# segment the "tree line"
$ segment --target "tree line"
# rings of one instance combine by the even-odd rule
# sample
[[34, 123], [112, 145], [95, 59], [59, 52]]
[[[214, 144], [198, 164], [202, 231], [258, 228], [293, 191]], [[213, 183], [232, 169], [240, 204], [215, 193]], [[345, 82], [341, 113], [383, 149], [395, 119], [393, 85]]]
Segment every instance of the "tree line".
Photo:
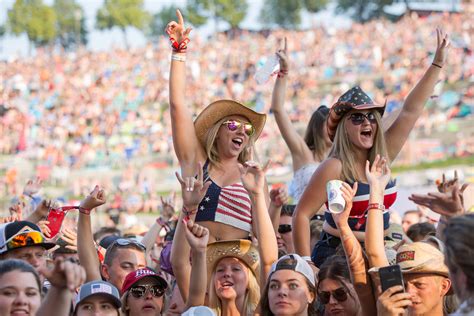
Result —
[[[0, 37], [7, 33], [17, 35], [26, 34], [31, 44], [41, 46], [58, 44], [68, 50], [88, 43], [88, 32], [84, 10], [75, 0], [54, 0], [52, 5], [45, 4], [43, 0], [15, 0], [14, 4], [8, 11], [6, 25], [0, 25]], [[178, 7], [173, 5], [162, 8], [160, 12], [154, 13], [147, 12], [144, 6], [144, 0], [104, 0], [103, 5], [97, 10], [95, 20], [95, 28], [102, 30], [119, 28], [122, 32], [127, 46], [126, 28], [133, 27], [143, 32], [145, 36], [152, 39], [163, 34], [166, 23], [176, 18], [175, 12]], [[185, 8], [178, 8], [184, 12], [187, 21], [197, 28], [209, 21], [228, 23], [229, 28], [236, 29], [247, 15], [249, 7], [247, 0], [188, 0]], [[262, 27], [280, 27], [288, 29], [298, 28], [301, 22], [301, 12], [305, 10], [311, 13], [315, 13], [325, 8], [330, 0], [265, 0], [260, 15]], [[337, 5], [337, 11], [350, 13], [355, 20], [363, 22], [381, 15], [383, 6], [392, 3], [394, 0], [334, 0]]]

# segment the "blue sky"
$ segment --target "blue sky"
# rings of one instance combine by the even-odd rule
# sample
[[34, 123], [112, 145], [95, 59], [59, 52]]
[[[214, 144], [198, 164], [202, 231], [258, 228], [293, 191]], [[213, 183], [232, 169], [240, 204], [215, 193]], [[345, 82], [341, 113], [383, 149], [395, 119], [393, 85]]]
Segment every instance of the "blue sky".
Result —
[[[89, 49], [96, 51], [108, 50], [114, 47], [123, 47], [123, 42], [122, 34], [117, 28], [109, 31], [100, 31], [94, 30], [95, 16], [97, 9], [102, 6], [103, 0], [76, 0], [84, 8], [87, 24], [89, 31]], [[27, 56], [28, 44], [26, 34], [19, 37], [13, 37], [9, 35], [0, 40], [0, 59], [8, 58], [16, 55]], [[337, 25], [343, 25], [348, 23], [347, 19], [343, 17], [334, 17], [332, 13], [328, 10], [316, 15], [302, 14], [302, 26], [307, 27], [314, 23], [321, 23]], [[255, 29], [259, 27], [258, 19], [263, 2], [263, 0], [248, 0], [249, 6], [248, 13], [245, 20], [240, 24], [244, 28]], [[145, 0], [145, 8], [151, 13], [156, 13], [164, 6], [168, 6], [172, 4], [185, 7], [186, 0]], [[146, 42], [144, 36], [137, 30], [131, 28], [127, 30], [127, 35], [129, 42], [132, 47], [143, 46]], [[7, 12], [12, 6], [15, 0], [0, 0], [0, 24], [4, 24], [7, 17]], [[209, 34], [215, 29], [212, 23], [201, 28], [200, 33]], [[54, 0], [45, 0], [44, 2], [48, 4], [52, 4]], [[226, 25], [219, 25], [220, 29], [225, 29]]]

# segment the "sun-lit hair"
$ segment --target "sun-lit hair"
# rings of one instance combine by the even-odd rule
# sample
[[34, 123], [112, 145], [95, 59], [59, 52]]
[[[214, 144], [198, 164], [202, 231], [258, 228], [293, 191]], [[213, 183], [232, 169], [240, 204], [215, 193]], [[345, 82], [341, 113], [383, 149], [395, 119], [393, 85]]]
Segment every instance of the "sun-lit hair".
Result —
[[[242, 315], [249, 316], [253, 316], [258, 304], [260, 300], [260, 287], [257, 280], [255, 276], [251, 271], [244, 263], [239, 260], [245, 268], [247, 272], [248, 279], [248, 283], [245, 295], [244, 304], [244, 310]], [[218, 316], [220, 316], [222, 312], [222, 304], [217, 294], [214, 281], [216, 276], [215, 268], [211, 275], [209, 287], [209, 307], [215, 311]]]
[[[205, 150], [208, 158], [211, 164], [215, 165], [219, 165], [220, 159], [217, 149], [216, 138], [219, 130], [222, 125], [229, 117], [224, 117], [212, 126], [207, 132], [205, 138], [206, 139]], [[247, 161], [252, 159], [252, 153], [254, 153], [255, 134], [249, 137], [249, 142], [239, 155], [238, 160], [240, 163], [244, 163]]]
[[307, 126], [305, 133], [304, 140], [309, 149], [313, 152], [314, 157], [319, 161], [323, 161], [326, 157], [327, 152], [328, 148], [325, 140], [327, 137], [326, 135], [327, 133], [325, 125], [329, 113], [329, 109], [324, 105], [319, 107], [316, 111], [314, 111]]
[[[341, 175], [343, 181], [360, 181], [365, 177], [361, 174], [359, 174], [354, 153], [355, 149], [347, 134], [345, 126], [348, 120], [346, 119], [351, 112], [350, 112], [343, 117], [338, 125], [332, 147], [328, 157], [336, 158], [342, 162], [342, 170]], [[372, 164], [377, 154], [389, 160], [384, 134], [380, 113], [377, 111], [373, 111], [377, 122], [377, 131], [374, 138], [374, 143], [372, 147], [369, 151], [368, 159]]]

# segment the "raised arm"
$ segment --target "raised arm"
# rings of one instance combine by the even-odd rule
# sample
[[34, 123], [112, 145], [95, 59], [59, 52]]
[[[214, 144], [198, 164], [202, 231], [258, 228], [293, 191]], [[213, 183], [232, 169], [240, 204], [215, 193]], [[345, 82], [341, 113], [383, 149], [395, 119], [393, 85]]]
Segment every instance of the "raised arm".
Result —
[[243, 165], [239, 165], [239, 169], [241, 174], [241, 180], [250, 197], [252, 205], [252, 219], [255, 223], [255, 236], [258, 241], [258, 247], [260, 258], [260, 287], [262, 292], [273, 263], [278, 259], [278, 249], [276, 235], [268, 212], [265, 191], [265, 173], [268, 167], [268, 163], [263, 169], [258, 163], [252, 162], [248, 162]]
[[385, 253], [383, 219], [383, 214], [384, 208], [383, 203], [385, 186], [386, 186], [390, 179], [391, 172], [388, 166], [386, 159], [377, 155], [372, 165], [369, 168], [369, 161], [366, 161], [365, 173], [370, 187], [368, 214], [365, 239], [366, 245], [366, 251], [369, 261], [370, 267], [381, 267], [388, 266], [389, 262]]
[[198, 141], [195, 131], [191, 113], [185, 104], [186, 84], [186, 69], [185, 65], [187, 44], [189, 41], [188, 37], [192, 28], [185, 28], [184, 24], [184, 20], [179, 9], [176, 12], [178, 18], [178, 22], [173, 21], [168, 24], [166, 28], [166, 32], [169, 36], [173, 44], [173, 49], [171, 62], [169, 86], [169, 98], [173, 141], [174, 147], [177, 157], [182, 165], [189, 166], [190, 170], [183, 170], [185, 176], [189, 176], [194, 170], [196, 160], [202, 160], [205, 156], [204, 151]]
[[92, 192], [81, 202], [80, 206], [82, 210], [79, 214], [77, 233], [77, 246], [79, 259], [86, 272], [86, 282], [97, 280], [101, 280], [100, 268], [100, 264], [95, 245], [93, 237], [90, 213], [92, 209], [104, 204], [105, 204], [105, 191], [96, 186]]
[[189, 290], [189, 295], [187, 301], [185, 301], [187, 308], [194, 306], [203, 306], [205, 302], [207, 279], [206, 254], [207, 245], [209, 240], [209, 233], [208, 229], [195, 223], [191, 219], [182, 224], [185, 232], [187, 243], [191, 247], [192, 265]]
[[448, 35], [444, 33], [442, 29], [437, 29], [437, 48], [433, 62], [429, 67], [423, 76], [406, 98], [402, 109], [395, 121], [386, 132], [386, 137], [389, 160], [393, 161], [401, 150], [416, 122], [423, 110], [424, 106], [431, 95], [434, 88], [438, 80], [441, 70], [444, 65], [447, 54], [449, 43]]
[[287, 204], [288, 200], [289, 200], [286, 188], [284, 187], [278, 187], [280, 188], [275, 188], [270, 191], [270, 205], [268, 211], [275, 233], [277, 232], [280, 219], [281, 212], [283, 205]]
[[363, 315], [376, 315], [376, 309], [372, 285], [368, 273], [367, 274], [368, 267], [364, 258], [362, 248], [359, 242], [349, 226], [348, 221], [349, 215], [352, 208], [352, 201], [354, 196], [357, 191], [357, 181], [352, 188], [346, 183], [343, 183], [342, 192], [346, 204], [343, 212], [338, 214], [333, 214], [333, 218], [340, 233], [341, 240], [346, 258], [350, 269], [351, 279], [361, 304]]
[[279, 58], [280, 64], [280, 72], [277, 77], [272, 95], [271, 109], [273, 112], [278, 126], [284, 140], [290, 150], [293, 162], [293, 170], [295, 171], [305, 165], [314, 161], [313, 154], [304, 141], [304, 140], [297, 132], [284, 108], [285, 97], [289, 65], [287, 54], [287, 40], [285, 36], [284, 43], [284, 49], [280, 50], [276, 53]]
[[329, 158], [322, 163], [314, 173], [297, 206], [293, 218], [293, 229], [292, 231], [295, 250], [300, 256], [310, 256], [311, 250], [309, 249], [310, 241], [310, 220], [327, 200], [326, 189], [326, 184], [329, 180], [338, 179], [342, 168], [340, 161], [334, 158]]
[[188, 188], [186, 182], [179, 173], [175, 173], [181, 185], [183, 201], [183, 209], [178, 220], [173, 242], [171, 253], [171, 262], [173, 270], [183, 301], [186, 302], [188, 298], [190, 283], [191, 266], [189, 260], [190, 251], [191, 249], [186, 239], [184, 223], [183, 220], [194, 220], [198, 206], [205, 194], [211, 182], [203, 183], [203, 175], [202, 166], [199, 162], [198, 167], [198, 176], [192, 188]]

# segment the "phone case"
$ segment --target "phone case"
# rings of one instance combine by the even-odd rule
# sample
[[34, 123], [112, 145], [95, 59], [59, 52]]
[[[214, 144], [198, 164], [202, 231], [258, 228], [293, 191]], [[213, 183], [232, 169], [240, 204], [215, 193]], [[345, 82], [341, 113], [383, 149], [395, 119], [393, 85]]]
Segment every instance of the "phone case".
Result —
[[399, 265], [390, 265], [392, 266], [383, 267], [379, 269], [379, 273], [381, 284], [382, 292], [383, 292], [392, 287], [400, 285], [400, 286], [404, 287], [403, 278], [400, 267]]
[[65, 211], [61, 208], [57, 209], [51, 209], [48, 215], [47, 221], [48, 219], [49, 223], [48, 225], [47, 225], [50, 230], [50, 238], [54, 238], [58, 233], [60, 230], [63, 221], [67, 212], [68, 211]]

